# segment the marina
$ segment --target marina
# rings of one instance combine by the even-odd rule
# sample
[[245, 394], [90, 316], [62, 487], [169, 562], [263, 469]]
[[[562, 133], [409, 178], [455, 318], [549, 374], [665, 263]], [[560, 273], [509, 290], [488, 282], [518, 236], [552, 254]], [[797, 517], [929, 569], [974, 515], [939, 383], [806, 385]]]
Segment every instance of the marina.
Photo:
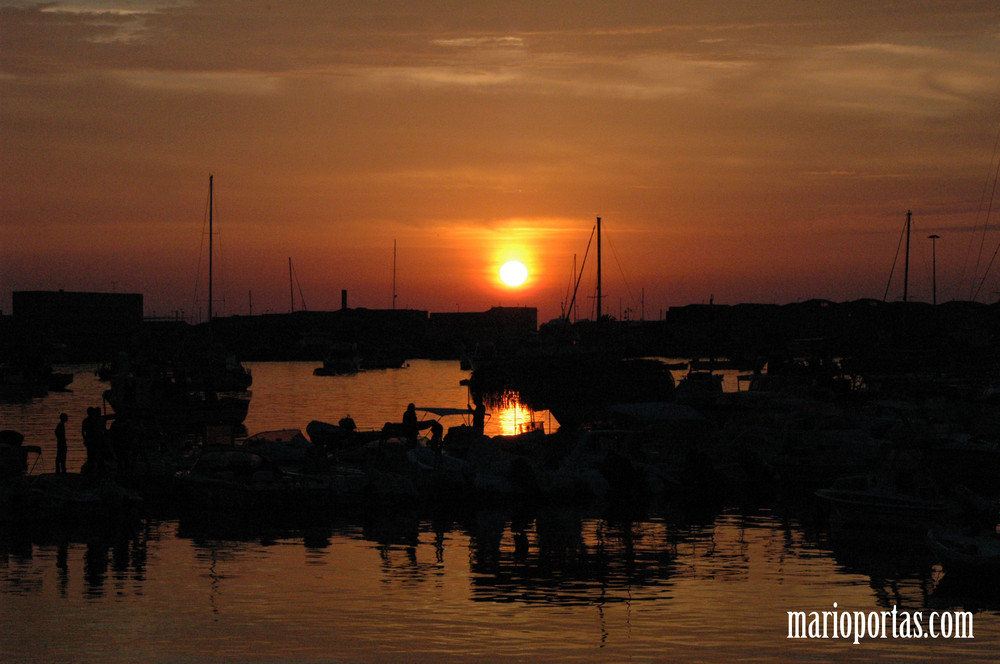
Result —
[[[945, 570], [921, 531], [837, 528], [808, 490], [766, 496], [726, 493], [693, 502], [670, 494], [629, 508], [609, 500], [484, 500], [449, 492], [439, 500], [329, 503], [304, 511], [215, 510], [172, 499], [148, 504], [127, 519], [58, 519], [0, 524], [0, 593], [4, 602], [0, 646], [5, 661], [428, 661], [622, 661], [704, 661], [734, 658], [760, 662], [863, 657], [877, 661], [993, 661], [1000, 632], [1000, 596], [958, 582]], [[315, 362], [250, 362], [254, 393], [245, 421], [246, 433], [303, 430], [308, 422], [350, 416], [363, 431], [398, 418], [407, 402], [451, 404], [460, 412], [470, 399], [458, 361], [412, 360], [406, 368], [314, 377]], [[939, 639], [789, 640], [787, 611], [829, 611], [835, 604], [850, 611], [971, 612], [975, 638]], [[70, 413], [68, 470], [78, 471], [85, 458], [78, 433], [83, 412], [100, 402], [105, 385], [94, 375], [98, 365], [71, 365], [73, 388], [28, 401], [0, 404], [2, 427], [19, 429], [40, 451], [28, 478], [50, 473], [55, 454], [53, 430], [60, 412]], [[491, 410], [484, 433], [489, 437], [513, 436], [524, 419], [542, 419], [549, 431], [559, 424], [525, 410]], [[737, 371], [725, 373], [725, 397], [735, 395]]]

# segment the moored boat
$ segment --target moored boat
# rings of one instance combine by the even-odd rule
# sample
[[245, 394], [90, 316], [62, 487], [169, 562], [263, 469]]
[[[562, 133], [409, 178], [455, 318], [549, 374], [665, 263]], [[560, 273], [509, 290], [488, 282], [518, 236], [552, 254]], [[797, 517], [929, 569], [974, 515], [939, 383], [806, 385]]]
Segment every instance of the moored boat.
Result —
[[225, 512], [255, 513], [264, 516], [327, 510], [335, 502], [348, 499], [359, 494], [364, 485], [364, 478], [357, 473], [331, 473], [319, 475], [307, 475], [283, 471], [278, 465], [260, 455], [242, 447], [214, 446], [203, 450], [190, 469], [175, 474], [176, 487], [185, 506], [192, 509]]
[[892, 483], [867, 475], [840, 478], [830, 487], [816, 491], [815, 495], [830, 508], [832, 522], [838, 526], [866, 526], [913, 530], [921, 530], [946, 521], [960, 514], [960, 507], [958, 502], [936, 494], [930, 489], [919, 491], [904, 491]]

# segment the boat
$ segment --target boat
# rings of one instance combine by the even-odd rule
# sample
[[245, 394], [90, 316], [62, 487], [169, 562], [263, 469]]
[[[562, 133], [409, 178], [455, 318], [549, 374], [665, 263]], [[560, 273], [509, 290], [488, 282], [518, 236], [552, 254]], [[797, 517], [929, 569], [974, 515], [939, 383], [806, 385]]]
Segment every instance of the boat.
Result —
[[45, 396], [48, 391], [48, 383], [44, 378], [11, 366], [3, 362], [0, 366], [0, 400], [7, 401], [21, 401]]
[[213, 176], [209, 176], [209, 290], [207, 330], [204, 338], [188, 340], [178, 354], [169, 361], [148, 361], [134, 364], [124, 352], [116, 360], [110, 388], [104, 392], [104, 398], [118, 416], [153, 422], [165, 428], [199, 428], [215, 425], [239, 426], [245, 420], [252, 395], [248, 388], [252, 382], [252, 375], [233, 355], [226, 352], [213, 336], [213, 221], [214, 193]]
[[5, 362], [0, 365], [0, 400], [11, 401], [19, 401], [46, 396], [49, 391], [64, 391], [73, 381], [74, 373], [54, 372], [50, 366], [32, 367], [18, 366]]
[[927, 545], [939, 561], [946, 576], [969, 586], [1000, 591], [1000, 535], [997, 531], [969, 533], [957, 528], [935, 528], [928, 531], [926, 538]]
[[234, 353], [227, 352], [225, 348], [214, 339], [209, 328], [207, 336], [191, 336], [184, 343], [171, 363], [173, 374], [193, 391], [230, 392], [246, 392], [252, 385], [253, 379], [251, 371], [240, 362]]
[[480, 358], [475, 363], [468, 385], [474, 401], [492, 407], [503, 406], [514, 394], [520, 403], [537, 412], [548, 410], [566, 431], [600, 424], [610, 416], [609, 406], [620, 403], [671, 402], [676, 400], [676, 384], [670, 368], [659, 359], [630, 357], [614, 334], [609, 317], [602, 313], [601, 256], [601, 218], [598, 217], [591, 239], [596, 238], [597, 267], [596, 320], [572, 329], [570, 322], [586, 263], [586, 253], [566, 314], [555, 324], [547, 324], [550, 333], [544, 344], [518, 344], [505, 349], [492, 358]]
[[243, 448], [258, 454], [279, 465], [300, 465], [306, 463], [310, 457], [317, 454], [316, 446], [306, 438], [299, 429], [286, 429], [280, 430], [261, 432], [248, 437], [240, 444]]
[[343, 418], [336, 424], [315, 420], [310, 421], [306, 427], [306, 434], [313, 443], [332, 451], [344, 450], [359, 447], [371, 442], [380, 440], [383, 436], [382, 431], [361, 431], [357, 429], [353, 419], [348, 416]]
[[355, 374], [361, 370], [362, 359], [358, 353], [357, 344], [349, 343], [336, 343], [330, 345], [321, 367], [314, 369], [314, 376], [330, 376]]
[[186, 382], [166, 368], [152, 368], [146, 371], [116, 376], [111, 382], [111, 388], [103, 393], [104, 398], [114, 411], [116, 416], [151, 422], [166, 428], [186, 428], [219, 425], [237, 426], [243, 423], [249, 410], [250, 392], [226, 394], [213, 391], [192, 390]]
[[30, 490], [30, 512], [39, 517], [71, 521], [128, 518], [136, 516], [143, 503], [142, 497], [137, 493], [120, 485], [107, 475], [72, 473], [46, 473], [29, 478]]
[[24, 436], [19, 432], [12, 430], [1, 430], [0, 435], [0, 523], [30, 518], [30, 487], [27, 475], [29, 470], [28, 461], [30, 456], [34, 455], [36, 464], [41, 452], [41, 447], [23, 444]]
[[988, 440], [964, 433], [928, 437], [923, 443], [925, 459], [935, 478], [944, 485], [962, 485], [981, 495], [1000, 496], [1000, 483], [997, 479], [1000, 475], [1000, 443], [996, 440]]
[[710, 370], [697, 370], [692, 368], [676, 385], [676, 398], [680, 403], [703, 404], [709, 403], [723, 393], [723, 384], [724, 378], [723, 374], [714, 373]]
[[784, 486], [814, 491], [829, 486], [840, 478], [862, 475], [878, 465], [885, 454], [885, 441], [874, 437], [863, 427], [856, 424], [841, 410], [832, 405], [828, 406], [809, 404], [786, 416], [784, 424], [776, 430], [769, 431], [754, 449], [761, 459], [773, 469]]
[[906, 530], [923, 530], [956, 517], [961, 511], [959, 503], [938, 493], [932, 488], [924, 488], [904, 490], [883, 475], [863, 475], [841, 478], [828, 488], [817, 490], [814, 495], [829, 507], [831, 514], [831, 521], [836, 527], [853, 526], [888, 528]]
[[[338, 494], [338, 486], [332, 476], [299, 474], [283, 471], [277, 464], [248, 449], [236, 446], [210, 446], [203, 449], [190, 468], [176, 473], [175, 481], [181, 500], [185, 506], [201, 511], [256, 513], [262, 516], [279, 515], [283, 513], [322, 510], [330, 506]], [[359, 490], [362, 480], [358, 480]]]

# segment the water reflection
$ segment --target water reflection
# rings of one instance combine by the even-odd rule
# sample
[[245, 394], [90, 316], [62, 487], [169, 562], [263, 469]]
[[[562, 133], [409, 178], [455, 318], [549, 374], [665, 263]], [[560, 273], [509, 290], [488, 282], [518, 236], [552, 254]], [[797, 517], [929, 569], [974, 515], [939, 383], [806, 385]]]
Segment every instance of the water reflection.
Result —
[[146, 580], [149, 543], [159, 537], [150, 523], [143, 522], [132, 524], [118, 524], [114, 527], [100, 528], [90, 524], [86, 528], [69, 524], [47, 524], [43, 527], [8, 526], [0, 528], [0, 566], [4, 571], [2, 592], [17, 592], [34, 587], [39, 590], [49, 563], [54, 567], [59, 595], [66, 598], [75, 577], [82, 581], [82, 593], [89, 598], [101, 598], [108, 590], [108, 584], [115, 593], [140, 593]]
[[820, 544], [832, 555], [838, 565], [840, 573], [867, 576], [869, 586], [873, 592], [877, 606], [890, 610], [894, 605], [902, 609], [915, 609], [926, 606], [934, 584], [932, 576], [934, 558], [924, 543], [923, 536], [918, 534], [885, 532], [871, 529], [851, 531], [835, 531]]
[[548, 432], [555, 431], [558, 427], [547, 411], [537, 413], [516, 401], [505, 406], [493, 408], [490, 413], [489, 424], [491, 429], [495, 428], [501, 435], [516, 435], [541, 428]]
[[[244, 630], [283, 629], [286, 637], [319, 641], [333, 620], [349, 619], [369, 637], [387, 632], [402, 640], [414, 625], [471, 625], [474, 630], [504, 630], [515, 620], [518, 633], [549, 621], [591, 645], [623, 648], [633, 634], [686, 646], [725, 637], [726, 623], [711, 616], [731, 610], [745, 634], [768, 634], [757, 646], [771, 652], [775, 618], [794, 608], [810, 609], [829, 598], [854, 606], [910, 609], [955, 607], [990, 614], [981, 624], [994, 634], [1000, 597], [975, 597], [942, 581], [940, 571], [916, 540], [894, 537], [836, 537], [794, 519], [764, 511], [748, 514], [729, 511], [695, 523], [673, 515], [597, 514], [568, 507], [496, 508], [430, 513], [416, 508], [287, 523], [201, 517], [144, 521], [129, 527], [86, 532], [70, 528], [0, 529], [0, 589], [7, 598], [43, 598], [61, 621], [82, 624], [109, 610], [128, 612], [128, 597], [158, 606], [157, 624], [181, 632], [208, 623], [240, 635]], [[436, 632], [439, 648], [467, 646], [456, 633]], [[385, 624], [387, 614], [399, 616], [403, 627]]]
[[[388, 583], [418, 583], [441, 574], [445, 567], [468, 567], [472, 601], [541, 603], [574, 605], [670, 598], [677, 578], [731, 582], [750, 581], [753, 566], [775, 566], [777, 576], [795, 578], [805, 564], [829, 558], [846, 584], [855, 576], [866, 580], [878, 607], [919, 608], [942, 602], [953, 603], [961, 589], [940, 581], [942, 575], [919, 538], [871, 534], [834, 536], [804, 530], [794, 523], [768, 517], [725, 514], [708, 524], [693, 524], [655, 518], [595, 517], [568, 507], [548, 507], [533, 512], [502, 509], [481, 509], [462, 515], [425, 516], [415, 510], [370, 514], [355, 522], [315, 519], [292, 525], [238, 519], [186, 516], [178, 521], [145, 520], [135, 525], [85, 531], [68, 526], [0, 529], [0, 557], [4, 594], [41, 591], [40, 572], [50, 565], [55, 569], [60, 594], [65, 594], [78, 574], [87, 597], [100, 597], [110, 590], [140, 593], [147, 579], [150, 548], [164, 537], [190, 542], [196, 558], [204, 563], [211, 579], [220, 560], [232, 562], [251, 551], [262, 552], [279, 544], [300, 547], [310, 553], [306, 562], [327, 563], [332, 550], [349, 540], [367, 542], [376, 555], [378, 573]], [[464, 545], [468, 555], [455, 555]]]
[[523, 515], [512, 517], [508, 525], [500, 512], [480, 512], [470, 530], [471, 568], [474, 601], [484, 601], [565, 604], [598, 604], [667, 597], [676, 556], [676, 549], [662, 523], [652, 522], [616, 521], [587, 518], [571, 509], [547, 509], [540, 511], [533, 520]]

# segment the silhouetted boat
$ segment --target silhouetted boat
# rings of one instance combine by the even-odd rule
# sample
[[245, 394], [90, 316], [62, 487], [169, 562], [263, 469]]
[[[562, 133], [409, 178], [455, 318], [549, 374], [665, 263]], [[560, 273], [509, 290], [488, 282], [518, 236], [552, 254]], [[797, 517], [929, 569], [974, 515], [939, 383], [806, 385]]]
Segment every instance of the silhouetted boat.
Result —
[[836, 481], [830, 488], [817, 490], [814, 494], [830, 508], [832, 521], [838, 526], [867, 526], [913, 530], [921, 530], [944, 522], [960, 514], [960, 507], [957, 502], [936, 494], [931, 490], [904, 491], [875, 477], [865, 475], [845, 478]]
[[123, 487], [109, 477], [95, 474], [65, 473], [47, 473], [30, 478], [30, 511], [38, 518], [64, 519], [70, 521], [136, 517], [143, 502], [142, 497], [137, 493]]
[[306, 462], [310, 456], [317, 453], [315, 445], [298, 429], [285, 429], [280, 430], [261, 432], [248, 437], [240, 444], [243, 448], [260, 455], [279, 465], [300, 465]]
[[240, 425], [245, 419], [250, 405], [250, 392], [228, 394], [211, 391], [192, 390], [185, 378], [175, 375], [170, 368], [151, 366], [139, 368], [133, 373], [120, 374], [111, 379], [111, 388], [104, 392], [104, 398], [118, 416], [150, 421], [167, 428], [190, 427], [203, 427], [207, 425]]
[[0, 435], [0, 522], [15, 521], [30, 518], [30, 487], [27, 476], [29, 456], [34, 455], [36, 460], [41, 453], [41, 447], [23, 444], [25, 438], [20, 432], [12, 430], [1, 430]]
[[205, 338], [192, 336], [187, 339], [170, 364], [175, 377], [193, 391], [222, 392], [243, 392], [248, 390], [253, 383], [252, 373], [239, 361], [234, 353], [229, 352], [214, 339], [210, 328]]
[[255, 453], [243, 448], [222, 446], [204, 449], [189, 470], [178, 472], [175, 477], [182, 501], [187, 506], [201, 510], [220, 511], [256, 511], [265, 514], [280, 514], [287, 511], [319, 509], [328, 505], [331, 494], [330, 483], [321, 479], [296, 477], [285, 473], [274, 463]]
[[116, 360], [110, 388], [103, 395], [117, 416], [150, 421], [167, 428], [199, 428], [210, 425], [241, 425], [246, 418], [252, 394], [247, 389], [252, 382], [252, 375], [232, 354], [228, 353], [213, 337], [213, 222], [214, 194], [213, 177], [209, 176], [209, 274], [208, 325], [205, 338], [190, 337], [172, 360], [166, 362], [150, 361], [133, 364], [127, 355], [121, 353]]
[[58, 391], [65, 390], [73, 381], [74, 377], [73, 373], [55, 372], [47, 365], [33, 368], [13, 366], [8, 363], [2, 363], [0, 367], [0, 399], [15, 401], [43, 397], [50, 391]]
[[198, 510], [250, 512], [266, 516], [305, 511], [309, 512], [326, 509], [337, 499], [352, 493], [359, 493], [364, 484], [363, 478], [357, 474], [352, 475], [354, 486], [348, 486], [345, 474], [339, 480], [333, 475], [305, 475], [286, 472], [261, 455], [240, 447], [214, 446], [203, 450], [189, 470], [177, 472], [175, 479], [184, 505]]
[[676, 385], [676, 397], [679, 402], [694, 404], [706, 404], [712, 402], [715, 398], [723, 393], [723, 385], [724, 375], [714, 373], [710, 370], [696, 370], [692, 368]]
[[47, 380], [40, 376], [12, 367], [7, 364], [0, 364], [0, 399], [10, 401], [17, 401], [45, 396], [48, 391]]
[[609, 407], [614, 404], [626, 403], [671, 402], [675, 400], [675, 383], [670, 370], [658, 360], [621, 358], [612, 354], [579, 352], [568, 354], [525, 356], [511, 356], [480, 365], [472, 374], [469, 384], [472, 393], [482, 398], [489, 405], [502, 405], [511, 393], [517, 394], [520, 402], [535, 411], [548, 410], [564, 428], [570, 429], [602, 421], [609, 416]]
[[330, 345], [321, 367], [314, 369], [314, 375], [321, 376], [331, 376], [357, 373], [361, 369], [362, 359], [358, 353], [357, 345], [350, 343], [338, 343]]

